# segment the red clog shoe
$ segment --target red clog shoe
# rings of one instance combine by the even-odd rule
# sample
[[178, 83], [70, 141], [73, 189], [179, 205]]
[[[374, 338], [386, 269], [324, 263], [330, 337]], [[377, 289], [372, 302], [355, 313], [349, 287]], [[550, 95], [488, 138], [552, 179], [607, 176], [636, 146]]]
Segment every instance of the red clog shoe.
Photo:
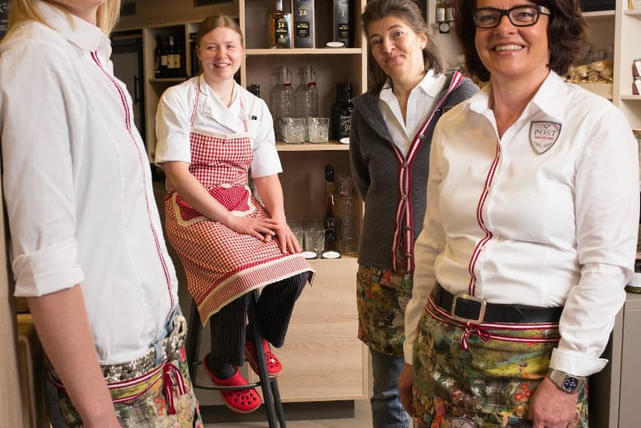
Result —
[[[273, 354], [267, 341], [263, 339], [263, 346], [265, 358], [268, 377], [273, 378], [277, 377], [282, 372], [282, 365], [278, 358]], [[244, 354], [246, 359], [255, 373], [259, 374], [259, 370], [255, 347], [253, 341], [245, 341], [245, 350]]]
[[[227, 407], [231, 410], [237, 413], [250, 413], [256, 410], [260, 407], [262, 400], [255, 388], [239, 390], [219, 390]], [[247, 380], [241, 375], [238, 369], [231, 377], [224, 379], [219, 379], [213, 375], [206, 363], [206, 359], [203, 359], [203, 365], [214, 384], [218, 386], [242, 386], [248, 384]]]

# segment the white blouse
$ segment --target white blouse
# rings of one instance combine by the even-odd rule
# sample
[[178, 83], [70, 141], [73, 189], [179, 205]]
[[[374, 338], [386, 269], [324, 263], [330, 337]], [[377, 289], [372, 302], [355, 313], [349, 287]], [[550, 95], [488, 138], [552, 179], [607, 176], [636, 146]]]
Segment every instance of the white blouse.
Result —
[[283, 172], [276, 148], [272, 117], [265, 102], [235, 83], [232, 104], [226, 107], [201, 75], [169, 88], [164, 92], [159, 102], [156, 117], [156, 126], [157, 142], [154, 160], [158, 163], [169, 161], [179, 161], [191, 163], [190, 141], [191, 119], [198, 88], [198, 80], [200, 80], [200, 93], [198, 110], [192, 130], [211, 135], [225, 135], [245, 133], [245, 119], [249, 125], [249, 135], [254, 157], [251, 167], [251, 177], [255, 178], [273, 175]]
[[378, 102], [385, 124], [391, 135], [393, 142], [402, 153], [406, 155], [410, 145], [416, 134], [433, 109], [438, 95], [444, 87], [446, 82], [446, 76], [442, 74], [434, 75], [433, 70], [429, 70], [418, 84], [412, 89], [408, 98], [406, 116], [406, 121], [404, 121], [400, 107], [389, 80], [385, 83], [380, 93]]
[[83, 20], [65, 14], [44, 2], [37, 2], [43, 17], [54, 29], [36, 22], [26, 23], [0, 45], [0, 123], [3, 163], [3, 182], [11, 236], [11, 259], [16, 285], [15, 296], [41, 296], [81, 284], [99, 360], [103, 364], [129, 361], [144, 354], [151, 343], [165, 335], [164, 328], [167, 318], [177, 305], [177, 282], [172, 262], [167, 252], [152, 189], [149, 165], [142, 140], [133, 123], [132, 104], [124, 84], [112, 76], [110, 41], [102, 31]]
[[436, 281], [453, 294], [469, 293], [493, 303], [515, 303], [547, 307], [564, 306], [559, 328], [562, 340], [552, 354], [551, 367], [579, 376], [587, 376], [602, 369], [607, 361], [601, 358], [617, 313], [625, 300], [624, 287], [633, 272], [639, 216], [638, 146], [624, 115], [608, 101], [562, 80], [557, 74], [551, 72], [517, 121], [499, 139], [493, 112], [489, 107], [491, 84], [441, 117], [434, 132], [427, 195], [428, 206], [423, 230], [415, 244], [416, 260], [413, 294], [406, 313], [405, 359], [410, 362], [416, 327], [428, 295]]

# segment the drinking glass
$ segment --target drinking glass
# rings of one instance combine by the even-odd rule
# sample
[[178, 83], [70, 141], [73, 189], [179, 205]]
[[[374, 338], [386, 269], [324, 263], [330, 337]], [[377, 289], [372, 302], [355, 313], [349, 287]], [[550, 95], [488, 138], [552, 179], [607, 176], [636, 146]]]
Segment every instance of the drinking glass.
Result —
[[307, 127], [309, 142], [312, 143], [323, 143], [328, 142], [329, 118], [325, 117], [307, 117]]
[[279, 125], [280, 135], [282, 136], [283, 142], [287, 143], [296, 144], [304, 142], [305, 138], [306, 123], [305, 118], [284, 117], [279, 119]]

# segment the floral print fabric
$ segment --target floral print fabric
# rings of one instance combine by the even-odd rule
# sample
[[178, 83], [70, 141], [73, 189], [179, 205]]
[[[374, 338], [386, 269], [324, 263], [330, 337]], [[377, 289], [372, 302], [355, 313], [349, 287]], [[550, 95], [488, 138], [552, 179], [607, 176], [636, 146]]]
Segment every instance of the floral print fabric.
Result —
[[412, 284], [412, 274], [398, 274], [389, 269], [381, 269], [359, 265], [357, 276], [357, 299], [359, 326], [358, 335], [359, 339], [376, 351], [389, 355], [403, 356], [404, 326], [405, 310], [411, 296]]
[[[551, 353], [556, 343], [515, 342], [492, 339], [487, 340], [477, 335], [468, 338], [469, 349], [464, 350], [461, 344], [462, 329], [456, 326], [441, 323], [426, 312], [419, 323], [414, 350], [413, 379], [413, 401], [415, 412], [415, 428], [532, 427], [532, 421], [527, 419], [529, 399], [547, 372]], [[498, 335], [521, 338], [544, 337], [558, 337], [558, 328], [540, 330], [493, 330]], [[579, 392], [577, 405], [578, 427], [588, 428], [587, 389]]]

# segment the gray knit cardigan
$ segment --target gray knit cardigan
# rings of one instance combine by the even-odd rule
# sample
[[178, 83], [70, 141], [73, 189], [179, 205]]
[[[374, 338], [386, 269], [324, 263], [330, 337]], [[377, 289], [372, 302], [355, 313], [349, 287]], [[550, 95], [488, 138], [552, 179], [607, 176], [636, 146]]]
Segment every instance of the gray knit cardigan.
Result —
[[[360, 265], [381, 268], [393, 268], [392, 253], [395, 225], [395, 216], [399, 195], [399, 165], [393, 148], [394, 144], [378, 106], [379, 91], [370, 91], [353, 100], [354, 107], [351, 119], [350, 146], [350, 155], [352, 178], [365, 204], [365, 211], [361, 229], [358, 261]], [[411, 167], [411, 186], [409, 194], [412, 204], [413, 238], [412, 247], [422, 229], [426, 206], [426, 190], [431, 140], [435, 125], [442, 114], [460, 102], [470, 97], [478, 91], [478, 87], [469, 79], [463, 79], [459, 86], [450, 93], [445, 101], [435, 113], [425, 133]], [[446, 93], [453, 75], [448, 73], [446, 85], [436, 99], [441, 100]]]

